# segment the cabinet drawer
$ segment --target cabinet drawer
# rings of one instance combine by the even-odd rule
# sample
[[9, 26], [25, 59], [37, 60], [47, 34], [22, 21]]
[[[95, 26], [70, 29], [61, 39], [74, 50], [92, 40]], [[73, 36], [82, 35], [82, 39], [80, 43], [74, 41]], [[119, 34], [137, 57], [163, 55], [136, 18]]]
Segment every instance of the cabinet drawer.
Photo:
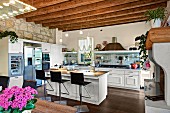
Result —
[[133, 75], [125, 75], [125, 87], [134, 88], [139, 88], [140, 84], [139, 86], [139, 76]]
[[137, 71], [125, 71], [125, 75], [129, 75], [130, 74], [135, 75], [139, 75], [139, 72]]
[[118, 76], [114, 75], [112, 76], [108, 76], [108, 85], [111, 86], [124, 86], [124, 75], [116, 75]]
[[110, 74], [120, 74], [124, 75], [124, 71], [120, 70], [112, 70], [111, 72], [110, 70]]

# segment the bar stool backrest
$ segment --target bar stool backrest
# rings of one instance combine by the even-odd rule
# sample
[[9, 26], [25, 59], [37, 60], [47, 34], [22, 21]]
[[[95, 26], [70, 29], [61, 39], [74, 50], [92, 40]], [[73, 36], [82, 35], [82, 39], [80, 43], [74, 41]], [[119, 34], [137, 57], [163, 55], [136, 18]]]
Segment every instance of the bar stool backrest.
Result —
[[9, 77], [4, 76], [0, 76], [0, 86], [2, 86], [2, 90], [3, 90], [8, 87], [9, 81]]
[[45, 80], [47, 80], [45, 78], [45, 74], [44, 70], [36, 70], [36, 79]]
[[50, 71], [51, 76], [51, 80], [52, 82], [56, 82], [61, 83], [62, 81], [62, 79], [61, 72], [58, 72]]
[[75, 73], [71, 72], [70, 75], [71, 73], [71, 84], [82, 85], [84, 84], [84, 74], [82, 73]]

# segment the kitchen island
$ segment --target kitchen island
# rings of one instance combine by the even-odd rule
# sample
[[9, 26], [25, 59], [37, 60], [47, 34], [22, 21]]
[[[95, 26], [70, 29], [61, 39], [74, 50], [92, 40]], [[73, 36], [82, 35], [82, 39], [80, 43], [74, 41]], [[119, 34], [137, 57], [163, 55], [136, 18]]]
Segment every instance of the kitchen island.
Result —
[[[108, 93], [107, 92], [107, 78], [108, 72], [106, 71], [100, 71], [92, 72], [84, 70], [80, 70], [68, 71], [64, 69], [62, 69], [54, 70], [54, 69], [50, 71], [61, 71], [63, 80], [64, 79], [71, 80], [70, 72], [73, 72], [84, 73], [84, 75], [85, 81], [90, 82], [92, 82], [86, 86], [87, 91], [86, 91], [83, 86], [82, 93], [83, 91], [83, 96], [87, 97], [91, 96], [89, 97], [91, 98], [85, 98], [83, 97], [83, 102], [91, 103], [92, 104], [99, 105], [106, 97]], [[69, 92], [69, 95], [65, 94], [62, 94], [62, 97], [70, 99], [77, 100], [79, 101], [79, 86], [77, 85], [71, 84], [71, 81], [64, 83]], [[47, 94], [54, 95], [58, 96], [59, 94], [59, 87], [58, 83], [53, 82], [52, 83], [50, 79], [48, 81], [52, 86], [54, 90], [55, 91], [51, 91], [47, 90]], [[67, 92], [64, 87], [65, 86], [61, 85], [61, 89], [63, 93], [65, 93]], [[47, 89], [50, 89], [50, 87], [47, 83]], [[47, 72], [47, 76], [50, 76], [49, 72]]]

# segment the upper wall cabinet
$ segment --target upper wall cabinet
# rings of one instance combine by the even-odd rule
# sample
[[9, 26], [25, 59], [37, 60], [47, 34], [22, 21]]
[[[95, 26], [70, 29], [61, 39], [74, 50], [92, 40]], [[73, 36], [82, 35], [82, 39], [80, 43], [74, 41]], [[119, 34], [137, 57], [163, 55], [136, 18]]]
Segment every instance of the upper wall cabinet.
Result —
[[9, 41], [9, 45], [8, 52], [11, 53], [23, 53], [23, 41], [20, 39], [18, 39], [18, 42], [12, 43]]
[[51, 50], [51, 44], [49, 43], [42, 43], [42, 52], [50, 52]]

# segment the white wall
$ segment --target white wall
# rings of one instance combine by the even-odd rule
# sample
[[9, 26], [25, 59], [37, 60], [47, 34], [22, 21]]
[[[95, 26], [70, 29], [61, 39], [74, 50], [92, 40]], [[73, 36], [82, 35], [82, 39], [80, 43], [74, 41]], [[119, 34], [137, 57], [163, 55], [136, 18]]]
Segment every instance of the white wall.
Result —
[[[117, 41], [120, 43], [126, 48], [135, 44], [135, 37], [144, 34], [151, 28], [149, 23], [144, 22], [146, 21], [142, 22], [134, 23], [119, 25], [104, 27], [89, 29], [87, 29], [83, 30], [84, 34], [82, 35], [79, 34], [79, 30], [75, 31], [69, 31], [69, 37], [65, 37], [65, 33], [67, 32], [64, 32], [62, 37], [63, 39], [63, 44], [68, 46], [66, 47], [71, 50], [74, 47], [76, 51], [78, 48], [78, 39], [82, 38], [80, 37], [86, 37], [89, 33], [89, 37], [90, 36], [94, 37], [94, 41], [95, 45], [98, 44], [102, 44], [103, 41], [108, 41], [108, 43], [112, 42], [112, 37], [117, 37]], [[99, 30], [103, 29], [102, 30], [102, 31]]]

